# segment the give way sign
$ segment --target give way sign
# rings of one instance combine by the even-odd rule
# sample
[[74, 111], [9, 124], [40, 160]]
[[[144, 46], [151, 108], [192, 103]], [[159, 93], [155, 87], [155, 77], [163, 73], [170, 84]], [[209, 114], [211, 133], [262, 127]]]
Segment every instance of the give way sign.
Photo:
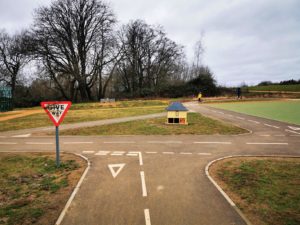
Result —
[[52, 121], [56, 127], [60, 125], [64, 118], [71, 105], [71, 102], [69, 101], [50, 101], [48, 102], [41, 102], [41, 105], [44, 110], [45, 110], [49, 117]]

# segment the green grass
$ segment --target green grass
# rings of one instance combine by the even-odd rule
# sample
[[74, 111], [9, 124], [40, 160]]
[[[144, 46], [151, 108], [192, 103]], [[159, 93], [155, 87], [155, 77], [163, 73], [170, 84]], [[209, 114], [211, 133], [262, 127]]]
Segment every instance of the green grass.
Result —
[[[81, 166], [73, 159], [63, 160], [59, 168], [56, 167], [54, 156], [38, 154], [14, 154], [0, 154], [0, 161], [0, 224], [6, 224], [11, 225], [16, 224], [32, 224], [37, 222], [44, 216], [49, 220], [48, 224], [54, 223], [50, 220], [57, 219], [61, 206], [56, 206], [59, 202], [57, 196], [61, 195], [61, 190], [69, 186], [69, 177], [71, 173], [78, 170]], [[56, 218], [46, 215], [54, 209], [58, 211], [55, 216]], [[68, 193], [63, 197], [65, 202], [70, 194]]]
[[300, 159], [296, 159], [248, 158], [235, 158], [219, 162], [216, 170], [214, 174], [218, 181], [221, 181], [223, 189], [233, 198], [234, 198], [239, 208], [249, 217], [250, 221], [253, 220], [253, 224], [292, 225], [300, 224]]
[[248, 90], [253, 91], [274, 91], [291, 92], [300, 92], [300, 84], [297, 84], [293, 85], [275, 85], [259, 86], [248, 87]]
[[[141, 115], [163, 112], [167, 105], [160, 105], [158, 106], [144, 107], [110, 108], [98, 109], [94, 108], [86, 109], [71, 109], [67, 114], [62, 124], [82, 122], [99, 120], [116, 118]], [[5, 121], [1, 121], [0, 131], [5, 131], [31, 128], [47, 126], [51, 126], [53, 125], [46, 113], [39, 113], [32, 115], [23, 117]]]
[[146, 119], [148, 120], [126, 122], [115, 124], [99, 126], [87, 128], [74, 129], [62, 131], [61, 132], [62, 135], [159, 135], [196, 134], [200, 135], [221, 134], [239, 134], [247, 131], [237, 127], [204, 117], [197, 113], [188, 113], [188, 119], [189, 125], [173, 125], [165, 124], [167, 118]]
[[210, 106], [214, 107], [233, 111], [255, 116], [286, 122], [300, 125], [300, 101], [268, 101], [266, 102], [252, 102], [230, 103], [210, 104]]

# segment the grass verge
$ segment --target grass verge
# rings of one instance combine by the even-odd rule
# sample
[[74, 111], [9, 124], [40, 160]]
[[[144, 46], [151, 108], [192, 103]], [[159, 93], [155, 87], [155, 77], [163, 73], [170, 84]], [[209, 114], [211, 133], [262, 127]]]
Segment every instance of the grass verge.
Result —
[[73, 155], [65, 154], [62, 155], [62, 162], [60, 168], [56, 168], [55, 161], [55, 155], [36, 153], [17, 153], [0, 153], [0, 224], [16, 225], [39, 224], [47, 225], [54, 224], [68, 199], [73, 189], [76, 185], [85, 167], [85, 162], [81, 159]]
[[197, 113], [188, 113], [188, 119], [189, 125], [172, 125], [166, 124], [166, 118], [160, 118], [135, 121], [126, 122], [115, 124], [108, 125], [98, 126], [87, 128], [73, 129], [61, 131], [61, 135], [165, 135], [192, 134], [204, 135], [217, 134], [239, 134], [247, 132], [244, 129], [220, 122], [203, 116]]
[[265, 224], [280, 225], [293, 225], [300, 224], [300, 158], [274, 158], [264, 157], [260, 158], [252, 157], [246, 158], [232, 158], [223, 160], [216, 163], [211, 167], [210, 171], [211, 175], [222, 188], [232, 199], [253, 224], [261, 225]]

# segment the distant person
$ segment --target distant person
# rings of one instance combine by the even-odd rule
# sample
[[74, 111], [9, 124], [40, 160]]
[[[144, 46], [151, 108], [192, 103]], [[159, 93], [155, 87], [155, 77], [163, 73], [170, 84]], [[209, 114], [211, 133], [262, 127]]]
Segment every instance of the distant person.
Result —
[[237, 89], [237, 99], [241, 99], [242, 97], [242, 93], [240, 92], [242, 92], [240, 87], [238, 88]]
[[201, 102], [202, 100], [202, 93], [200, 91], [198, 94], [198, 102]]

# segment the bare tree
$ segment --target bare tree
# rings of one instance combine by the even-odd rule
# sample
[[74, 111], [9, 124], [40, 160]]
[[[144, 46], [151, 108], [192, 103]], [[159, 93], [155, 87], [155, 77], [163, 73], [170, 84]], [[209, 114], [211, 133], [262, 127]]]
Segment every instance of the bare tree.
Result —
[[23, 36], [25, 36], [25, 31], [21, 33], [10, 36], [4, 29], [0, 33], [0, 83], [3, 83], [10, 87], [12, 92], [12, 99], [14, 99], [16, 85], [20, 75], [22, 69], [26, 64], [29, 60], [26, 53]]
[[[35, 49], [36, 55], [41, 59], [49, 77], [54, 81], [64, 97], [70, 99], [74, 99], [76, 95], [76, 89], [78, 89], [82, 100], [87, 101], [93, 98], [91, 90], [98, 80], [99, 84], [99, 89], [102, 88], [102, 74], [104, 66], [113, 60], [109, 59], [110, 56], [116, 57], [116, 55], [110, 53], [112, 44], [108, 42], [112, 32], [112, 28], [116, 21], [114, 14], [108, 5], [101, 1], [93, 0], [57, 0], [52, 3], [50, 7], [42, 7], [35, 11], [35, 16], [34, 33], [37, 45]], [[66, 90], [65, 85], [70, 88], [69, 95]]]

